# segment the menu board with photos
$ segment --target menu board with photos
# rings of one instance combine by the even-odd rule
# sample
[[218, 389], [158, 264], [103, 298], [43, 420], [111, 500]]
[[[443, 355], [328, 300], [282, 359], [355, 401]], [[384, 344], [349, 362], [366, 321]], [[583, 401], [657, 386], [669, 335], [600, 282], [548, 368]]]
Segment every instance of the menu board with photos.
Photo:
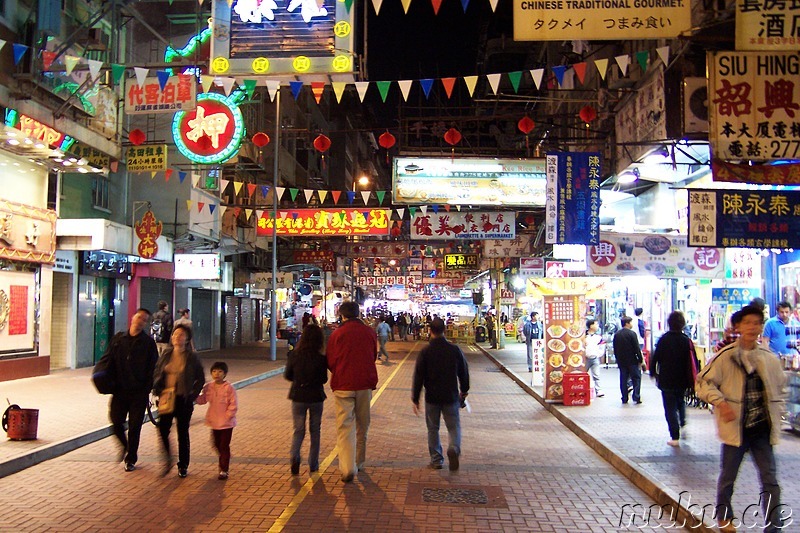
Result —
[[548, 295], [544, 297], [545, 340], [545, 371], [544, 394], [545, 400], [556, 401], [563, 399], [563, 378], [565, 373], [580, 372], [585, 371], [585, 320], [586, 298], [585, 294], [566, 294], [562, 295]]

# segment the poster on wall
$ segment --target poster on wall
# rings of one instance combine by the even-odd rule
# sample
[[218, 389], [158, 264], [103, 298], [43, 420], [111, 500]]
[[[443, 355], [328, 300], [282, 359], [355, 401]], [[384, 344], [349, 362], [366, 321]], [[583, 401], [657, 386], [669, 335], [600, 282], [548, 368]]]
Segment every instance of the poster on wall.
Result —
[[35, 274], [31, 272], [17, 272], [1, 271], [0, 276], [0, 353], [27, 351], [34, 351], [34, 327], [35, 321], [34, 312]]
[[563, 399], [563, 378], [564, 374], [575, 372], [583, 372], [585, 368], [585, 348], [584, 344], [586, 299], [585, 294], [561, 294], [544, 296], [545, 356], [545, 373], [544, 394], [545, 400], [555, 401]]

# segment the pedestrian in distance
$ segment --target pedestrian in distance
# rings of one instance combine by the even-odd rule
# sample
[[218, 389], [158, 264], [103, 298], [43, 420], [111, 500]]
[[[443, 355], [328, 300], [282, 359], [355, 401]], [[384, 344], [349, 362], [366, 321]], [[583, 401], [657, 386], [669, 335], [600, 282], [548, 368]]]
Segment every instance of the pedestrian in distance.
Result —
[[586, 371], [590, 374], [596, 397], [603, 397], [604, 394], [600, 387], [600, 379], [599, 375], [600, 357], [605, 353], [606, 345], [602, 335], [599, 332], [599, 323], [593, 319], [588, 319], [586, 322], [585, 351], [586, 355]]
[[228, 371], [228, 365], [224, 362], [215, 362], [211, 367], [210, 373], [213, 380], [206, 384], [195, 402], [199, 405], [208, 404], [205, 419], [206, 423], [212, 430], [211, 436], [212, 444], [219, 457], [219, 480], [227, 480], [229, 475], [229, 468], [231, 456], [230, 446], [233, 430], [237, 423], [236, 418], [238, 407], [236, 390], [226, 379]]
[[669, 446], [676, 447], [680, 445], [681, 432], [686, 424], [685, 394], [688, 388], [693, 388], [698, 366], [693, 343], [683, 331], [687, 322], [681, 311], [673, 311], [668, 317], [667, 322], [669, 329], [659, 340], [650, 359], [649, 367], [651, 376], [655, 378], [657, 387], [661, 390], [662, 400], [670, 437]]
[[[133, 471], [138, 460], [138, 450], [142, 426], [149, 397], [149, 393], [153, 385], [153, 374], [158, 357], [156, 343], [145, 331], [151, 316], [150, 310], [138, 308], [132, 317], [128, 330], [114, 335], [103, 358], [108, 358], [108, 371], [112, 378], [112, 395], [109, 406], [109, 417], [113, 428], [113, 432], [120, 444], [119, 462], [124, 461], [124, 469], [128, 472]], [[128, 422], [128, 434], [124, 433], [126, 418]]]
[[[201, 361], [191, 349], [192, 330], [184, 326], [177, 326], [173, 331], [171, 339], [172, 345], [161, 355], [156, 366], [153, 388], [154, 394], [159, 397], [159, 429], [165, 461], [164, 476], [168, 474], [173, 466], [169, 436], [174, 418], [177, 424], [178, 450], [178, 477], [186, 478], [190, 459], [190, 442], [189, 429], [195, 401], [204, 388], [205, 376]], [[171, 401], [165, 402], [162, 397], [167, 398], [172, 397]]]
[[312, 473], [319, 471], [320, 432], [324, 401], [326, 397], [323, 385], [328, 381], [327, 362], [322, 352], [324, 341], [323, 330], [317, 325], [309, 324], [303, 331], [297, 347], [289, 353], [284, 374], [285, 379], [292, 382], [288, 397], [292, 402], [293, 434], [290, 452], [290, 470], [292, 475], [298, 475], [301, 461], [300, 450], [305, 436], [307, 416], [310, 438], [308, 459], [309, 468]]
[[394, 316], [391, 312], [384, 316], [384, 319], [389, 326], [390, 340], [394, 342], [395, 340], [395, 332], [394, 332], [396, 321]]
[[444, 419], [449, 439], [447, 451], [449, 470], [454, 471], [459, 469], [461, 449], [461, 433], [459, 411], [464, 404], [470, 387], [468, 364], [460, 348], [445, 338], [445, 323], [439, 318], [432, 320], [430, 327], [432, 337], [427, 347], [422, 350], [416, 362], [413, 379], [412, 394], [413, 411], [418, 417], [421, 391], [425, 388], [425, 415], [428, 437], [428, 449], [430, 456], [429, 468], [441, 469], [444, 461], [439, 433], [440, 419]]
[[635, 404], [642, 404], [640, 393], [641, 381], [641, 367], [643, 363], [643, 356], [636, 332], [632, 330], [632, 318], [624, 315], [620, 320], [622, 328], [613, 336], [613, 348], [620, 375], [620, 387], [622, 404], [627, 404], [629, 398], [628, 379], [632, 384], [632, 397]]
[[169, 346], [172, 332], [174, 326], [173, 319], [169, 311], [169, 304], [162, 300], [158, 302], [158, 309], [153, 315], [150, 330], [152, 336], [155, 341], [158, 348], [158, 353], [160, 357]]
[[375, 331], [359, 319], [360, 310], [356, 302], [348, 301], [341, 304], [338, 312], [343, 323], [329, 336], [326, 352], [328, 368], [331, 372], [331, 388], [333, 392], [336, 412], [337, 432], [337, 446], [339, 450], [339, 466], [341, 473], [341, 480], [346, 483], [353, 481], [354, 477], [363, 467], [366, 456], [367, 435], [370, 422], [370, 403], [373, 390], [377, 387], [378, 377], [375, 365], [377, 357], [377, 337]]
[[389, 339], [390, 335], [390, 327], [386, 321], [386, 317], [380, 317], [377, 327], [377, 335], [379, 346], [378, 361], [382, 354], [384, 358], [385, 356], [385, 360], [388, 364], [389, 357], [385, 347]]
[[713, 406], [721, 447], [721, 469], [717, 484], [716, 517], [721, 532], [735, 532], [736, 528], [731, 501], [735, 482], [743, 457], [749, 452], [758, 471], [761, 486], [760, 501], [765, 522], [764, 532], [771, 533], [782, 529], [784, 518], [791, 516], [791, 511], [780, 504], [781, 492], [777, 477], [777, 468], [773, 448], [780, 441], [781, 415], [784, 410], [787, 379], [779, 359], [763, 345], [759, 345], [758, 340], [764, 325], [763, 311], [757, 307], [749, 305], [733, 314], [731, 321], [739, 336], [734, 343], [722, 349], [698, 374], [695, 386], [697, 397]]
[[398, 316], [397, 322], [400, 339], [402, 341], [407, 341], [407, 334], [409, 323], [406, 314], [401, 312]]
[[528, 372], [532, 372], [533, 354], [533, 340], [540, 339], [542, 338], [542, 330], [540, 322], [538, 320], [538, 313], [535, 311], [530, 313], [530, 320], [525, 323], [523, 332], [525, 337], [527, 356], [527, 364]]
[[[173, 324], [173, 328], [182, 325], [187, 327], [191, 330], [193, 327], [193, 323], [189, 316], [191, 311], [187, 308], [183, 309], [179, 310], [179, 318], [175, 320]], [[192, 351], [195, 351], [195, 346], [192, 338], [191, 347]]]

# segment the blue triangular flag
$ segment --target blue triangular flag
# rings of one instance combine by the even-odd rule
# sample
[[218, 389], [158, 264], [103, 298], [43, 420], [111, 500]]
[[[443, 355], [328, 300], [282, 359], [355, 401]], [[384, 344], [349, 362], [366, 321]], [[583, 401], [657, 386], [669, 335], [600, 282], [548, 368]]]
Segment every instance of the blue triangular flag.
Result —
[[263, 197], [266, 197], [268, 193], [269, 189], [269, 186], [263, 185], [261, 187], [261, 192]]
[[298, 218], [299, 214], [300, 213], [294, 212], [292, 212], [292, 217], [295, 221]]
[[187, 175], [187, 173], [182, 171], [179, 171], [179, 179], [180, 183], [183, 183]]
[[562, 65], [560, 66], [556, 66], [552, 67], [553, 72], [556, 76], [559, 87], [563, 86], [564, 77], [567, 67], [567, 66]]
[[435, 212], [434, 213], [438, 214], [439, 208], [440, 207], [436, 204], [432, 204], [434, 205], [431, 205], [431, 209]]
[[355, 196], [356, 193], [353, 191], [346, 191], [348, 199], [349, 204], [352, 204], [354, 200]]
[[422, 79], [420, 80], [419, 80], [427, 100], [428, 97], [434, 81], [433, 79]]
[[163, 92], [170, 76], [170, 72], [160, 70], [156, 72], [160, 87]]
[[13, 48], [14, 64], [16, 65], [20, 62], [22, 58], [29, 48], [28, 46], [22, 44], [14, 43]]
[[365, 220], [369, 220], [369, 211], [365, 211], [361, 213], [363, 214]]
[[209, 210], [212, 215], [216, 207], [216, 204], [208, 204]]
[[295, 99], [296, 101], [298, 97], [303, 86], [303, 82], [301, 81], [290, 81], [289, 83], [291, 91]]
[[469, 5], [469, 0], [461, 0], [461, 2], [464, 13], [466, 13], [468, 5]]

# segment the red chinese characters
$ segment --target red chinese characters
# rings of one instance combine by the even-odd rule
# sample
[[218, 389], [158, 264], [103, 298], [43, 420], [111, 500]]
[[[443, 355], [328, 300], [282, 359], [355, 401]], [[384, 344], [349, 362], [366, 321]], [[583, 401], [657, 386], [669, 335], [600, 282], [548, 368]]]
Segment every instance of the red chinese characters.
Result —
[[143, 216], [141, 220], [135, 224], [135, 234], [139, 237], [140, 242], [137, 248], [138, 253], [141, 257], [149, 259], [155, 257], [158, 251], [157, 239], [161, 235], [163, 227], [162, 222], [156, 219], [152, 211], [148, 210]]

